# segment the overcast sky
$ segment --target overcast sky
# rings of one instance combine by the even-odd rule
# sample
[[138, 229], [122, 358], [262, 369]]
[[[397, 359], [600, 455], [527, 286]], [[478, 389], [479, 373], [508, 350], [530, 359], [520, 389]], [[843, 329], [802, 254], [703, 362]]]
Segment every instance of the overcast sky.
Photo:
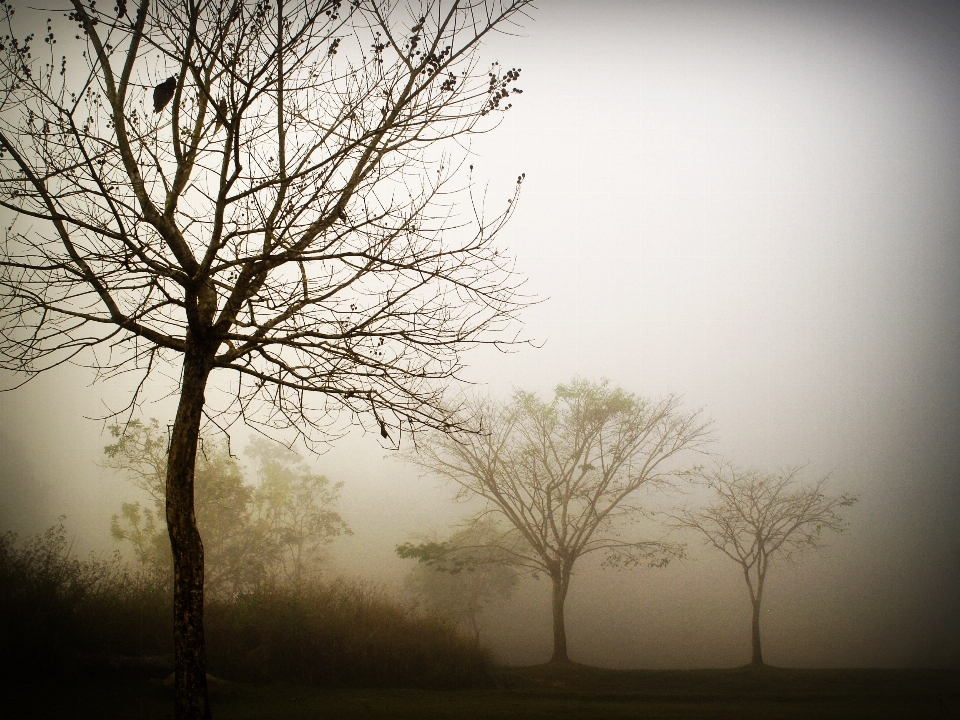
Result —
[[[518, 387], [542, 392], [578, 374], [654, 397], [673, 391], [714, 420], [718, 451], [738, 464], [769, 469], [806, 463], [809, 478], [832, 472], [834, 488], [860, 494], [848, 531], [824, 556], [773, 572], [764, 606], [764, 658], [774, 665], [960, 665], [960, 263], [960, 13], [947, 2], [544, 2], [518, 37], [498, 38], [484, 57], [521, 70], [520, 95], [498, 129], [474, 142], [476, 176], [506, 200], [517, 175], [527, 173], [519, 209], [502, 237], [539, 302], [524, 314], [526, 335], [543, 345], [507, 355], [482, 349], [469, 355], [465, 378], [499, 394]], [[661, 571], [604, 572], [586, 565], [573, 580], [567, 611], [571, 658], [582, 662], [623, 667], [735, 666], [749, 659], [749, 603], [736, 567], [696, 550], [691, 560]], [[66, 367], [0, 399], [0, 522], [3, 528], [33, 532], [63, 515], [83, 548], [110, 548], [109, 518], [133, 490], [96, 463], [106, 439], [94, 417], [123, 395], [119, 387], [95, 385], [85, 370]], [[453, 523], [465, 510], [448, 502], [453, 492], [396, 461], [372, 436], [355, 434], [314, 460], [319, 470], [344, 483], [343, 513], [356, 532], [333, 548], [333, 561], [346, 573], [395, 584], [406, 568], [391, 549], [412, 534]], [[486, 637], [503, 658], [517, 662], [543, 662], [550, 648], [549, 587], [544, 580], [527, 584], [485, 627]], [[173, 415], [169, 401], [145, 409], [165, 422]]]

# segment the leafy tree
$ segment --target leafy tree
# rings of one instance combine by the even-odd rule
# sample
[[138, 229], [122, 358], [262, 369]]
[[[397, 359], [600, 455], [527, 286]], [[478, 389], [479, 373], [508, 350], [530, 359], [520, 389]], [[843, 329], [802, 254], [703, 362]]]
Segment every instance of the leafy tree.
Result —
[[160, 431], [158, 420], [152, 419], [148, 424], [136, 419], [123, 427], [113, 425], [109, 429], [116, 442], [104, 448], [105, 466], [123, 471], [136, 486], [151, 496], [152, 505], [142, 506], [140, 502], [121, 503], [121, 514], [112, 516], [111, 535], [118, 541], [127, 541], [132, 544], [141, 574], [154, 583], [167, 584], [172, 577], [172, 558], [164, 520], [165, 498], [166, 454], [167, 437]]
[[460, 484], [460, 497], [480, 497], [488, 503], [483, 513], [499, 514], [510, 528], [489, 545], [531, 572], [546, 574], [551, 579], [554, 646], [551, 662], [568, 662], [564, 607], [575, 562], [586, 554], [604, 552], [608, 563], [662, 565], [681, 550], [678, 546], [659, 540], [622, 538], [623, 521], [637, 519], [646, 513], [638, 493], [665, 487], [676, 472], [670, 461], [682, 452], [696, 448], [705, 438], [707, 428], [697, 413], [682, 413], [674, 396], [655, 402], [600, 383], [574, 379], [570, 384], [557, 386], [552, 402], [543, 402], [532, 393], [518, 392], [511, 403], [481, 402], [469, 410], [481, 420], [482, 434], [454, 436], [433, 432], [407, 457], [425, 469]]
[[475, 640], [479, 640], [480, 630], [478, 619], [485, 606], [497, 600], [509, 598], [519, 580], [516, 564], [510, 556], [497, 550], [497, 543], [503, 533], [494, 521], [485, 518], [455, 532], [447, 540], [399, 545], [396, 550], [399, 557], [419, 560], [406, 577], [406, 585], [421, 601], [430, 612], [459, 626], [469, 628]]
[[[383, 0], [227, 0], [140, 0], [111, 7], [70, 0], [76, 38], [56, 37], [48, 19], [42, 48], [32, 44], [45, 15], [0, 5], [6, 38], [0, 46], [0, 205], [13, 213], [0, 257], [0, 367], [31, 377], [64, 361], [86, 358], [104, 378], [137, 371], [143, 381], [154, 372], [172, 363], [180, 397], [169, 443], [164, 513], [174, 558], [176, 718], [208, 718], [203, 621], [204, 552], [194, 510], [194, 472], [203, 417], [225, 412], [275, 428], [294, 427], [315, 442], [328, 438], [340, 416], [368, 423], [395, 444], [401, 427], [455, 428], [459, 425], [443, 402], [444, 387], [461, 366], [461, 352], [476, 343], [514, 343], [516, 335], [504, 333], [523, 301], [511, 265], [495, 243], [516, 202], [485, 218], [465, 187], [468, 214], [456, 212], [458, 159], [447, 154], [448, 143], [493, 126], [494, 113], [508, 108], [519, 70], [480, 65], [476, 52], [483, 40], [523, 19], [532, 0], [417, 0], [406, 4]], [[211, 402], [214, 386], [228, 389]]]
[[715, 502], [700, 510], [684, 509], [673, 515], [674, 527], [693, 529], [702, 535], [705, 543], [719, 550], [740, 565], [752, 604], [752, 665], [763, 665], [760, 632], [760, 612], [766, 577], [774, 555], [789, 561], [808, 548], [820, 552], [825, 546], [823, 539], [824, 531], [842, 532], [845, 524], [837, 510], [853, 505], [858, 499], [851, 494], [827, 495], [826, 488], [828, 478], [824, 477], [809, 485], [802, 484], [798, 478], [799, 468], [794, 468], [771, 474], [755, 470], [741, 470], [727, 463], [711, 469], [701, 469], [690, 474], [713, 493]]
[[[204, 437], [195, 475], [197, 521], [205, 539], [207, 593], [213, 597], [224, 598], [248, 591], [266, 583], [290, 582], [298, 587], [318, 572], [321, 558], [318, 549], [351, 530], [336, 509], [342, 483], [331, 484], [327, 478], [312, 474], [297, 454], [280, 445], [258, 437], [246, 452], [257, 461], [258, 485], [250, 484], [225, 442]], [[131, 542], [141, 569], [152, 581], [170, 582], [173, 567], [168, 536], [159, 520], [165, 507], [166, 454], [163, 449], [166, 438], [155, 419], [147, 423], [138, 420], [109, 429], [118, 442], [105, 447], [106, 466], [125, 472], [137, 486], [152, 496], [152, 507], [143, 507], [139, 502], [123, 503], [121, 514], [113, 516], [112, 533], [116, 540]]]
[[259, 482], [253, 497], [256, 515], [274, 539], [280, 551], [279, 567], [287, 581], [298, 588], [317, 573], [321, 559], [320, 550], [339, 536], [353, 533], [335, 508], [343, 483], [332, 483], [325, 476], [313, 474], [297, 454], [281, 445], [257, 437], [245, 452], [256, 460]]
[[[229, 453], [226, 443], [204, 438], [195, 473], [195, 503], [198, 525], [205, 539], [206, 573], [205, 588], [212, 597], [225, 597], [254, 588], [268, 579], [280, 560], [281, 547], [270, 527], [254, 512], [254, 488], [247, 484], [239, 464]], [[152, 506], [142, 507], [139, 502], [123, 503], [121, 514], [113, 517], [112, 532], [114, 539], [132, 542], [142, 571], [152, 580], [167, 583], [172, 579], [173, 563], [168, 535], [161, 519], [165, 510], [166, 460], [166, 435], [155, 418], [148, 423], [135, 420], [124, 426], [113, 426], [109, 429], [117, 441], [105, 448], [106, 466], [122, 471], [142, 490], [151, 496]]]
[[279, 553], [278, 545], [269, 528], [254, 512], [253, 501], [254, 490], [246, 481], [243, 471], [236, 458], [231, 455], [226, 441], [203, 437], [195, 475], [197, 523], [201, 531], [206, 531], [210, 538], [204, 542], [205, 552], [209, 552], [211, 570], [208, 583], [214, 597], [227, 597], [255, 588], [269, 578]]
[[169, 538], [158, 522], [158, 514], [155, 508], [145, 507], [139, 502], [122, 502], [121, 513], [112, 517], [111, 528], [112, 537], [119, 542], [130, 542], [133, 546], [140, 578], [153, 585], [168, 585], [172, 578], [172, 558], [169, 545]]

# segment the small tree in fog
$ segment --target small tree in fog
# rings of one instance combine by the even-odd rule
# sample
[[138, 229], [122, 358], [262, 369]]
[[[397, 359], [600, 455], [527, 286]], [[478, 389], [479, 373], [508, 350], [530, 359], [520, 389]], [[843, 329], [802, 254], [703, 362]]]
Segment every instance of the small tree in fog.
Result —
[[[265, 524], [252, 515], [253, 489], [246, 481], [242, 468], [230, 454], [221, 435], [220, 442], [210, 437], [203, 438], [198, 455], [194, 478], [195, 510], [198, 526], [203, 533], [205, 556], [205, 590], [210, 597], [221, 598], [250, 589], [261, 583], [278, 561], [279, 549]], [[151, 498], [145, 505], [137, 501], [121, 503], [121, 514], [113, 516], [112, 533], [115, 540], [130, 542], [133, 546], [140, 570], [147, 580], [169, 586], [173, 577], [173, 558], [164, 517], [166, 503], [167, 435], [154, 418], [148, 422], [133, 420], [125, 426], [111, 426], [110, 430], [116, 441], [104, 448], [105, 466], [120, 471]]]
[[552, 662], [569, 662], [563, 609], [575, 563], [584, 554], [605, 553], [609, 564], [643, 564], [660, 567], [679, 552], [680, 547], [660, 540], [623, 538], [621, 534], [623, 523], [646, 515], [638, 491], [662, 488], [669, 483], [676, 469], [667, 462], [683, 451], [697, 447], [706, 436], [706, 426], [697, 413], [681, 413], [677, 397], [655, 401], [577, 378], [569, 384], [557, 386], [552, 402], [544, 402], [531, 393], [517, 392], [511, 403], [483, 402], [472, 408], [484, 429], [478, 436], [431, 434], [409, 458], [422, 467], [460, 484], [460, 497], [482, 497], [487, 504], [484, 514], [492, 511], [506, 519], [509, 529], [490, 544], [518, 565], [551, 578], [554, 645]]
[[841, 532], [845, 525], [837, 510], [853, 505], [858, 498], [850, 494], [828, 495], [825, 491], [828, 478], [824, 477], [809, 485], [800, 483], [796, 468], [773, 474], [752, 470], [740, 470], [728, 464], [708, 470], [699, 470], [692, 475], [715, 495], [714, 503], [701, 510], [684, 509], [673, 516], [675, 527], [692, 529], [702, 534], [705, 543], [722, 552], [740, 565], [748, 589], [752, 607], [752, 665], [763, 665], [760, 634], [760, 612], [766, 578], [773, 556], [778, 555], [788, 562], [806, 548], [819, 552], [825, 547], [823, 536], [825, 531]]
[[419, 560], [406, 577], [406, 585], [431, 613], [460, 626], [469, 628], [475, 640], [479, 640], [480, 631], [478, 619], [484, 607], [495, 601], [507, 598], [511, 595], [518, 581], [518, 571], [511, 556], [499, 550], [497, 543], [503, 535], [502, 529], [493, 520], [486, 518], [469, 524], [445, 540], [420, 543], [406, 543], [396, 548], [399, 557]]

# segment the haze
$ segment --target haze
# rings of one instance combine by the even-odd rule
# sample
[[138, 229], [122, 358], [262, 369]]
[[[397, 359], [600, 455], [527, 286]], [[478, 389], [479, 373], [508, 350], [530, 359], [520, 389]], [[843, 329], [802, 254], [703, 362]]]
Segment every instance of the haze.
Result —
[[[960, 455], [960, 13], [948, 3], [871, 2], [545, 3], [518, 36], [498, 38], [483, 58], [522, 68], [520, 95], [498, 129], [471, 147], [479, 187], [489, 182], [488, 203], [505, 202], [518, 174], [526, 173], [520, 208], [503, 238], [539, 303], [524, 313], [524, 334], [539, 344], [507, 355], [483, 348], [470, 353], [464, 379], [496, 394], [522, 388], [544, 393], [577, 374], [655, 397], [674, 391], [715, 421], [715, 451], [741, 465], [773, 468], [806, 463], [809, 478], [832, 472], [833, 488], [860, 494], [847, 534], [834, 538], [826, 555], [771, 570], [763, 621], [765, 659], [780, 666], [960, 666]], [[749, 603], [736, 567], [709, 554], [690, 536], [691, 558], [662, 570], [605, 571], [584, 561], [571, 587], [566, 613], [571, 658], [608, 667], [720, 667], [744, 664], [749, 657]], [[29, 534], [50, 526], [62, 513], [81, 550], [112, 551], [108, 520], [135, 491], [127, 482], [96, 464], [108, 440], [97, 417], [125, 403], [122, 383], [92, 385], [92, 372], [69, 366], [0, 397], [0, 528]], [[356, 533], [332, 545], [330, 574], [358, 576], [398, 589], [409, 566], [392, 549], [417, 533], [448, 530], [468, 509], [450, 502], [453, 490], [401, 463], [376, 435], [355, 432], [312, 461], [319, 471], [345, 484], [341, 511]], [[515, 598], [487, 610], [482, 634], [501, 660], [513, 663], [544, 662], [550, 654], [549, 587], [544, 579], [526, 581]], [[174, 412], [159, 383], [143, 413], [166, 422]]]

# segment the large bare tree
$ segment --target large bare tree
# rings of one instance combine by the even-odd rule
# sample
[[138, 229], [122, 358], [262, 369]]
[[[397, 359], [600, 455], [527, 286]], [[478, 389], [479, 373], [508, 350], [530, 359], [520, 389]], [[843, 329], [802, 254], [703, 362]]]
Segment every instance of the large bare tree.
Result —
[[207, 717], [203, 624], [203, 549], [193, 512], [193, 470], [202, 422], [256, 421], [270, 429], [295, 428], [310, 441], [329, 437], [339, 417], [369, 423], [386, 441], [397, 444], [401, 429], [458, 427], [442, 400], [444, 385], [460, 368], [462, 349], [479, 342], [512, 342], [511, 320], [523, 302], [512, 266], [494, 242], [516, 203], [504, 200], [486, 214], [465, 180], [464, 136], [494, 126], [496, 113], [508, 108], [519, 70], [479, 64], [477, 50], [483, 41], [523, 20], [530, 0], [350, 0], [117, 0], [116, 4], [72, 0], [65, 20], [47, 21], [41, 45], [37, 12], [0, 5], [5, 38], [0, 45], [0, 205], [15, 216], [6, 229], [0, 268], [0, 365], [28, 377], [70, 359], [91, 363], [103, 377], [140, 373], [133, 405], [150, 373], [172, 363], [179, 401], [169, 444], [165, 513], [175, 561], [176, 718]]
[[694, 529], [702, 535], [705, 543], [722, 552], [740, 565], [747, 585], [752, 606], [752, 665], [763, 665], [760, 632], [760, 612], [765, 582], [773, 556], [779, 554], [788, 560], [807, 548], [819, 552], [824, 548], [823, 531], [841, 532], [845, 525], [837, 510], [854, 504], [858, 498], [850, 494], [830, 495], [826, 494], [827, 476], [805, 486], [798, 479], [799, 468], [795, 468], [771, 474], [755, 470], [741, 470], [727, 463], [713, 468], [696, 470], [696, 478], [714, 494], [714, 502], [701, 510], [683, 509], [673, 516], [674, 527]]
[[[553, 662], [569, 662], [564, 613], [564, 607], [575, 562], [584, 555], [602, 551], [610, 564], [636, 564], [663, 565], [681, 549], [660, 539], [633, 539], [621, 533], [647, 512], [639, 491], [661, 489], [670, 483], [679, 467], [674, 460], [680, 452], [697, 448], [706, 439], [707, 427], [697, 413], [684, 413], [676, 396], [654, 401], [597, 383], [576, 379], [569, 384], [557, 386], [552, 402], [544, 402], [531, 393], [518, 392], [511, 403], [482, 402], [472, 408], [482, 427], [482, 433], [469, 435], [434, 433], [418, 439], [417, 448], [408, 452], [408, 458], [427, 470], [460, 484], [460, 498], [479, 497], [487, 502], [478, 519], [491, 512], [505, 517], [511, 530], [496, 539], [494, 557], [549, 576], [552, 584]], [[445, 558], [448, 549], [437, 543], [406, 549], [406, 554], [431, 562], [456, 562], [457, 558]], [[457, 552], [476, 555], [478, 548], [457, 548]]]

